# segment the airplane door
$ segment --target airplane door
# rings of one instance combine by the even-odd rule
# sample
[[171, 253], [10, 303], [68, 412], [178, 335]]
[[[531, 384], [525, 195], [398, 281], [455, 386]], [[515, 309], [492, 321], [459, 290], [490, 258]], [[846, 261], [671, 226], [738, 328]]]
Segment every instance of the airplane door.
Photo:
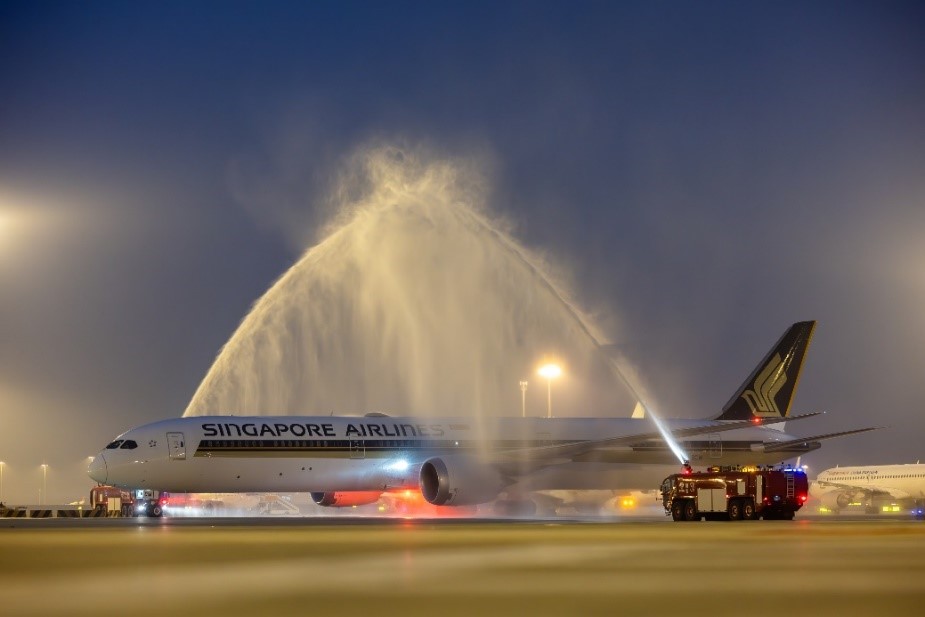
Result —
[[351, 459], [365, 459], [365, 440], [350, 440], [349, 444], [350, 456]]
[[172, 432], [167, 434], [167, 438], [169, 451], [169, 460], [185, 460], [186, 456], [184, 433]]
[[716, 433], [709, 436], [708, 454], [710, 458], [722, 458], [722, 443], [720, 435]]

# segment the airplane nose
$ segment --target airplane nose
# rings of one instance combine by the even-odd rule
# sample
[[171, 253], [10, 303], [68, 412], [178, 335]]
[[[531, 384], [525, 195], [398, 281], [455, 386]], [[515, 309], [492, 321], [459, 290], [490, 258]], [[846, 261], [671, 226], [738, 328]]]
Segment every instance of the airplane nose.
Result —
[[99, 453], [88, 466], [88, 475], [94, 480], [102, 484], [106, 483], [108, 474], [107, 465], [104, 457], [102, 453]]

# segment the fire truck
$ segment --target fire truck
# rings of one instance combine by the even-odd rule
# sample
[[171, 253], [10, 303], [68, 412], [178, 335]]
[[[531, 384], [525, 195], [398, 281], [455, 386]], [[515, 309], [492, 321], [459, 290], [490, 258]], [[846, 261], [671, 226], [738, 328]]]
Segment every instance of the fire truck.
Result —
[[768, 520], [792, 520], [796, 511], [802, 507], [808, 497], [808, 483], [806, 475], [802, 469], [785, 467], [711, 467], [705, 472], [694, 472], [687, 466], [683, 473], [669, 476], [661, 483], [662, 502], [667, 514], [671, 515], [674, 521], [725, 520], [751, 520], [761, 518]]
[[225, 506], [223, 501], [211, 498], [206, 494], [171, 493], [160, 492], [158, 502], [163, 514], [170, 516], [213, 516]]
[[212, 516], [225, 505], [222, 501], [208, 498], [201, 495], [170, 493], [148, 489], [127, 490], [108, 485], [99, 485], [90, 490], [90, 507], [97, 511], [99, 515], [136, 517], [145, 516], [150, 517], [196, 515]]
[[90, 492], [89, 500], [90, 508], [94, 510], [98, 516], [106, 515], [113, 516], [132, 516], [134, 512], [132, 493], [114, 486], [104, 485], [100, 485], [92, 488]]
[[155, 490], [147, 489], [136, 489], [134, 492], [134, 507], [133, 516], [161, 517], [163, 513], [163, 508], [166, 502], [166, 494]]

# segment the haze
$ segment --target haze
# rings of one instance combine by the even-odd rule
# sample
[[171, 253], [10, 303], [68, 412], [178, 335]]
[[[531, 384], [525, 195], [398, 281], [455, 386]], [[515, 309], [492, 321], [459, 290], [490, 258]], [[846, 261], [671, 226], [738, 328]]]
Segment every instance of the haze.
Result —
[[[406, 3], [161, 3], [156, 5], [5, 2], [0, 10], [0, 450], [5, 503], [38, 503], [43, 463], [48, 463], [46, 502], [74, 501], [86, 493], [85, 458], [129, 426], [183, 414], [223, 345], [266, 290], [340, 220], [334, 181], [355, 153], [372, 144], [394, 144], [475, 168], [486, 207], [516, 241], [542, 258], [552, 277], [632, 364], [664, 416], [713, 416], [788, 324], [800, 319], [820, 320], [793, 411], [829, 411], [792, 431], [808, 435], [879, 424], [885, 430], [826, 443], [806, 461], [812, 472], [840, 464], [912, 462], [921, 458], [925, 410], [920, 382], [925, 350], [925, 10], [914, 2], [747, 5], [735, 3], [463, 3], [441, 7]], [[531, 386], [530, 412], [542, 414], [543, 394]], [[597, 409], [587, 415], [629, 415], [630, 409]], [[521, 395], [516, 380], [509, 385], [515, 406]]]

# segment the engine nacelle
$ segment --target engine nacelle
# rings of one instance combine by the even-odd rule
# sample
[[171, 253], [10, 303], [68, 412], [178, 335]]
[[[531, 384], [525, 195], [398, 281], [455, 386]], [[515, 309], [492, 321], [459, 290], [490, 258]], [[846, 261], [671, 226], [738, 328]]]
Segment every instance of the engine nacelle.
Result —
[[426, 501], [436, 506], [448, 505], [452, 506], [475, 505], [495, 500], [503, 488], [503, 481], [498, 472], [483, 464], [467, 458], [450, 456], [431, 458], [424, 462], [420, 470], [419, 483], [422, 495]]
[[345, 492], [314, 492], [310, 493], [311, 497], [315, 504], [326, 507], [348, 507], [372, 504], [376, 502], [381, 496], [381, 492], [355, 491], [349, 491]]
[[848, 492], [842, 492], [837, 490], [825, 493], [818, 497], [820, 502], [826, 509], [837, 511], [845, 508], [851, 504], [855, 499], [855, 494]]

